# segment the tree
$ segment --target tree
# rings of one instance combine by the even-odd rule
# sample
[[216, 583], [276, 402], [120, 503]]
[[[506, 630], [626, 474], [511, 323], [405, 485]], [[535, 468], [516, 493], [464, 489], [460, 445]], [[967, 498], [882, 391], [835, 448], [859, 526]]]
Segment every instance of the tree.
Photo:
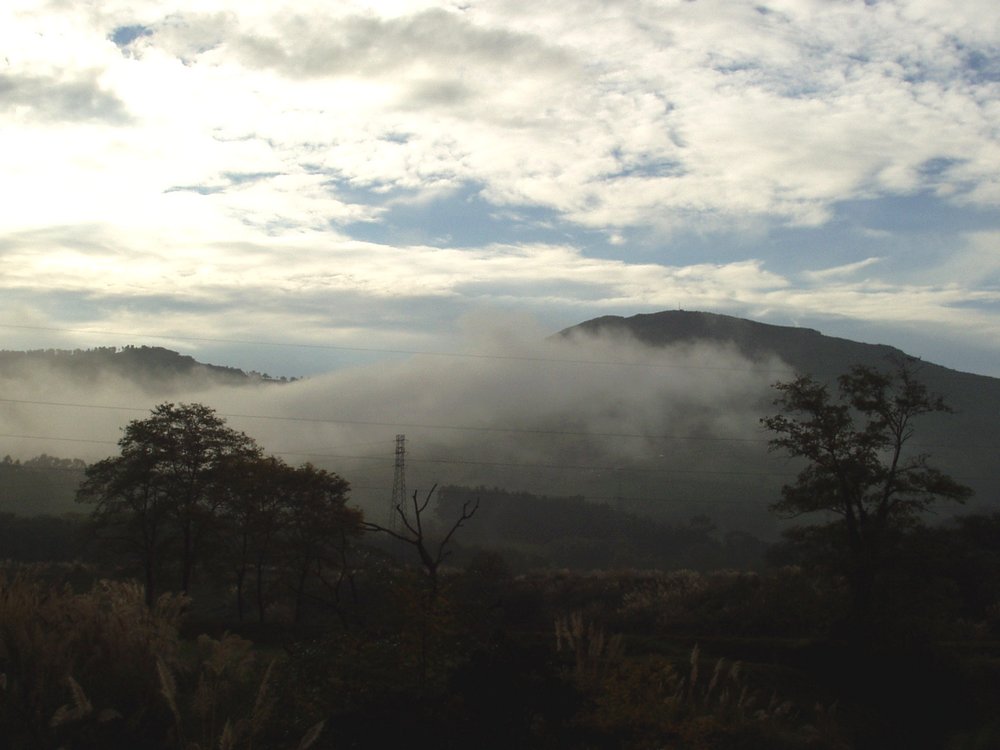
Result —
[[129, 542], [138, 551], [145, 573], [148, 599], [155, 597], [162, 554], [167, 544], [179, 546], [176, 552], [180, 569], [180, 590], [188, 591], [204, 537], [217, 530], [220, 496], [216, 486], [223, 479], [222, 466], [234, 456], [250, 457], [259, 455], [259, 449], [251, 438], [226, 426], [224, 420], [209, 407], [199, 404], [180, 404], [164, 403], [154, 408], [148, 418], [129, 422], [119, 443], [122, 455], [103, 460], [87, 469], [86, 478], [77, 495], [77, 501], [97, 504], [92, 517], [98, 526]]
[[361, 511], [346, 506], [350, 484], [340, 476], [307, 463], [297, 468], [287, 468], [283, 485], [283, 518], [281, 522], [283, 545], [290, 576], [290, 584], [295, 596], [294, 618], [297, 623], [301, 621], [306, 594], [306, 584], [311, 574], [322, 583], [327, 584], [326, 570], [337, 569], [346, 573], [346, 548], [348, 536], [360, 533], [362, 525]]
[[395, 511], [403, 525], [402, 532], [370, 522], [363, 523], [364, 530], [384, 533], [397, 540], [413, 546], [419, 558], [427, 583], [426, 595], [420, 597], [421, 602], [416, 616], [417, 634], [417, 658], [419, 681], [421, 687], [425, 686], [428, 678], [428, 671], [433, 651], [432, 642], [439, 639], [442, 630], [438, 618], [441, 613], [439, 597], [439, 567], [451, 553], [449, 545], [454, 535], [463, 524], [474, 516], [479, 507], [479, 499], [473, 505], [467, 499], [463, 504], [459, 515], [436, 546], [428, 540], [424, 517], [437, 486], [433, 485], [423, 500], [419, 502], [417, 490], [412, 495], [412, 509], [409, 513], [402, 502], [395, 506]]
[[146, 453], [132, 451], [128, 459], [123, 456], [107, 458], [92, 465], [86, 470], [86, 477], [77, 492], [77, 501], [95, 504], [90, 518], [102, 538], [126, 549], [127, 553], [137, 558], [142, 568], [146, 603], [152, 608], [159, 593], [162, 558], [169, 540], [167, 496], [158, 487], [156, 475], [150, 470], [152, 463]]
[[287, 478], [292, 469], [280, 459], [272, 456], [235, 456], [228, 459], [221, 468], [224, 476], [217, 486], [221, 495], [219, 512], [225, 531], [226, 558], [234, 569], [238, 619], [243, 621], [246, 605], [246, 590], [248, 573], [253, 573], [254, 590], [259, 622], [264, 622], [267, 604], [265, 572], [274, 565], [279, 551], [285, 511]]
[[[346, 506], [350, 485], [342, 477], [307, 463], [294, 468], [275, 456], [229, 457], [222, 467], [222, 479], [217, 486], [219, 494], [219, 516], [225, 536], [223, 543], [226, 561], [233, 566], [238, 616], [241, 621], [245, 615], [248, 578], [252, 576], [258, 620], [264, 622], [269, 599], [267, 579], [281, 580], [294, 595], [295, 620], [300, 622], [310, 577], [314, 577], [338, 594], [340, 585], [347, 574], [346, 549], [349, 537], [360, 533], [361, 511]], [[331, 585], [326, 573], [337, 569], [341, 577]]]
[[782, 499], [771, 507], [784, 518], [825, 511], [839, 516], [830, 529], [844, 546], [843, 560], [852, 595], [852, 620], [855, 626], [866, 629], [871, 621], [875, 582], [894, 537], [919, 521], [921, 514], [942, 500], [963, 502], [972, 492], [928, 463], [928, 454], [910, 452], [907, 445], [914, 434], [914, 420], [925, 414], [951, 411], [940, 396], [932, 395], [918, 379], [914, 359], [894, 361], [892, 370], [886, 373], [867, 366], [855, 366], [838, 378], [837, 397], [833, 398], [827, 386], [806, 375], [774, 386], [782, 395], [774, 401], [782, 413], [761, 419], [762, 424], [777, 436], [770, 440], [770, 450], [808, 461], [794, 482], [782, 488]]
[[454, 534], [467, 520], [471, 519], [480, 506], [478, 498], [474, 503], [464, 501], [458, 517], [440, 540], [436, 547], [427, 540], [423, 517], [437, 485], [433, 485], [422, 502], [418, 501], [418, 493], [414, 492], [412, 498], [412, 512], [408, 513], [401, 502], [394, 507], [405, 529], [405, 534], [375, 523], [365, 522], [364, 529], [384, 533], [400, 541], [413, 546], [419, 557], [429, 584], [428, 597], [433, 602], [438, 592], [438, 569], [451, 552], [448, 546]]

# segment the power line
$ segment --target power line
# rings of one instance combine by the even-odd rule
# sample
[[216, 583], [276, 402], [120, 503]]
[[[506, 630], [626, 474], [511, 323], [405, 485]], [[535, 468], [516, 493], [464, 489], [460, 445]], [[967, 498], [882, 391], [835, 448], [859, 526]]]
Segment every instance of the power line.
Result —
[[[682, 504], [687, 505], [722, 504], [740, 505], [746, 507], [768, 507], [772, 502], [749, 501], [744, 499], [720, 498], [703, 498], [695, 499], [664, 496], [635, 496], [581, 495], [561, 495], [557, 496], [544, 493], [527, 492], [527, 494], [546, 499], [574, 499], [581, 498], [588, 502], [595, 501], [615, 501], [620, 500], [629, 504], [654, 503]], [[351, 483], [351, 490], [388, 491], [392, 489], [387, 486], [360, 485]]]
[[[486, 461], [467, 459], [424, 458], [407, 458], [412, 463], [455, 465], [470, 465], [487, 467], [576, 470], [615, 472], [627, 471], [631, 473], [672, 473], [750, 476], [792, 476], [785, 474], [772, 474], [756, 472], [732, 472], [684, 469], [669, 469], [625, 468], [618, 466], [604, 466], [545, 463]], [[276, 455], [297, 455], [346, 460], [389, 462], [385, 456], [366, 456], [305, 452], [294, 452], [272, 451]], [[62, 437], [6, 434], [0, 433], [0, 438], [10, 438], [94, 443], [98, 444], [117, 445], [116, 441], [90, 440]]]
[[[664, 496], [622, 496], [590, 495], [554, 496], [547, 493], [536, 493], [531, 492], [527, 493], [541, 498], [574, 499], [580, 496], [585, 502], [616, 500], [624, 501], [630, 504], [653, 504], [706, 505], [739, 505], [745, 507], [765, 507], [770, 504], [757, 501], [748, 501], [744, 499], [720, 498], [701, 498], [695, 499]], [[84, 469], [69, 467], [36, 467], [17, 463], [16, 468], [29, 471], [81, 473]], [[362, 490], [372, 492], [390, 492], [393, 488], [383, 485], [367, 485], [350, 482], [350, 490]]]
[[[737, 442], [760, 443], [768, 442], [766, 438], [754, 438], [715, 436], [681, 435], [563, 430], [550, 430], [529, 428], [452, 425], [414, 422], [358, 420], [325, 418], [296, 417], [218, 412], [219, 416], [235, 419], [255, 419], [298, 423], [339, 424], [358, 426], [428, 429], [493, 433], [531, 434], [549, 436], [593, 437], [612, 438], [638, 438], [654, 440], [682, 440], [716, 442]], [[146, 408], [111, 405], [4, 398], [0, 398], [1, 403], [138, 412], [146, 412]]]
[[[384, 421], [246, 414], [217, 412], [219, 416], [229, 419], [253, 419], [282, 422], [395, 428], [403, 428], [509, 434], [524, 434], [546, 436], [591, 437], [625, 439], [667, 440], [705, 442], [753, 443], [760, 444], [768, 443], [771, 438], [764, 437], [756, 438], [750, 437], [660, 434], [571, 430], [552, 430], [529, 428], [439, 424], [416, 422]], [[92, 404], [22, 399], [0, 398], [0, 403], [133, 412], [148, 412], [149, 408], [101, 404]], [[957, 449], [955, 445], [914, 442], [911, 447], [952, 450]], [[367, 444], [383, 444], [379, 441]]]
[[[785, 472], [731, 471], [699, 469], [631, 467], [578, 464], [511, 462], [451, 458], [408, 458], [409, 463], [441, 465], [460, 465], [499, 468], [562, 470], [634, 474], [673, 474], [719, 476], [735, 476], [765, 478], [795, 478], [795, 474]], [[383, 462], [388, 465], [388, 458], [384, 456], [364, 456], [294, 451], [271, 451], [273, 455], [291, 455], [342, 460], [370, 461]], [[45, 436], [4, 434], [0, 432], [0, 438], [8, 438], [117, 445], [114, 441]], [[955, 479], [967, 481], [1000, 481], [1000, 477], [984, 477], [954, 476]]]
[[128, 336], [127, 337], [214, 343], [235, 344], [251, 346], [291, 348], [383, 354], [456, 358], [589, 365], [637, 367], [660, 369], [733, 371], [738, 372], [756, 372], [788, 375], [791, 369], [779, 369], [725, 366], [692, 365], [656, 362], [641, 362], [618, 360], [600, 360], [520, 355], [508, 355], [409, 349], [266, 341], [142, 333], [95, 329], [82, 329], [12, 324], [0, 324], [1, 328], [101, 335]]
[[0, 402], [6, 403], [32, 405], [85, 408], [105, 410], [127, 411], [134, 412], [145, 412], [150, 410], [145, 407], [129, 407], [113, 405], [93, 404], [86, 404], [70, 402], [60, 402], [24, 399], [20, 399], [0, 398]]
[[91, 443], [95, 444], [118, 445], [117, 441], [62, 437], [53, 437], [13, 434], [0, 434], [0, 437], [16, 439], [49, 440], [64, 442]]

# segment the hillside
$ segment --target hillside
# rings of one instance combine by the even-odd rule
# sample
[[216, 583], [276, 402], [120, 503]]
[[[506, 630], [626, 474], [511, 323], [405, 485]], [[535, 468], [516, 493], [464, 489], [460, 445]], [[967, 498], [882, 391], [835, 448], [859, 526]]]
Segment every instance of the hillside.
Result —
[[[832, 384], [838, 376], [856, 364], [884, 368], [891, 367], [891, 358], [908, 355], [889, 345], [863, 343], [824, 335], [812, 329], [772, 325], [719, 314], [678, 310], [624, 317], [608, 316], [593, 319], [562, 331], [557, 335], [571, 338], [581, 333], [634, 339], [650, 346], [659, 347], [681, 344], [708, 343], [729, 346], [751, 360], [760, 361], [776, 355], [796, 371]], [[918, 423], [916, 441], [921, 451], [932, 454], [936, 463], [957, 476], [976, 490], [975, 505], [996, 505], [1000, 498], [1000, 379], [956, 371], [933, 363], [921, 361], [919, 365], [919, 376], [932, 392], [942, 395], [953, 410], [952, 414], [929, 415]]]
[[220, 385], [236, 385], [273, 379], [254, 373], [248, 373], [236, 368], [202, 363], [189, 356], [161, 347], [137, 346], [69, 350], [49, 349], [25, 351], [0, 351], [0, 378], [32, 377], [40, 371], [69, 378], [80, 383], [92, 383], [109, 376], [131, 382], [151, 392], [166, 394], [177, 384], [187, 388]]

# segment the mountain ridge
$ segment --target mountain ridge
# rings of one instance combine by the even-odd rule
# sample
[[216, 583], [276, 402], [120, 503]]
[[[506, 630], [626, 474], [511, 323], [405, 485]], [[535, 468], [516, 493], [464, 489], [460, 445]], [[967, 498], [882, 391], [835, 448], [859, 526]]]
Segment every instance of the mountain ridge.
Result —
[[[776, 356], [798, 373], [810, 375], [834, 389], [837, 377], [856, 364], [891, 370], [893, 357], [911, 357], [898, 348], [883, 344], [871, 344], [828, 336], [812, 329], [773, 325], [714, 313], [674, 310], [630, 316], [602, 316], [560, 331], [556, 336], [572, 338], [582, 334], [609, 336], [626, 336], [653, 347], [702, 343], [732, 345], [749, 360], [759, 361], [767, 356]], [[996, 446], [1000, 446], [1000, 378], [959, 371], [917, 358], [910, 358], [916, 361], [916, 375], [932, 393], [942, 396], [952, 412], [923, 415], [918, 426], [920, 443], [929, 447], [935, 464], [958, 477], [974, 488], [979, 501], [996, 505], [1000, 497], [999, 454]]]
[[219, 385], [238, 385], [259, 382], [287, 382], [288, 378], [275, 378], [253, 371], [248, 372], [238, 368], [200, 362], [192, 357], [163, 347], [126, 345], [122, 347], [98, 347], [91, 349], [39, 349], [22, 351], [0, 350], [0, 376], [18, 377], [39, 366], [80, 380], [94, 381], [103, 376], [112, 375], [131, 381], [149, 390], [159, 392], [178, 379], [198, 386]]
[[813, 328], [771, 324], [723, 314], [701, 311], [670, 310], [651, 313], [642, 313], [631, 316], [606, 315], [591, 319], [562, 330], [555, 336], [570, 337], [576, 333], [603, 334], [627, 332], [640, 342], [653, 346], [710, 341], [735, 344], [742, 355], [757, 361], [766, 353], [778, 354], [799, 373], [821, 375], [816, 371], [814, 355], [807, 347], [825, 346], [833, 349], [843, 356], [853, 356], [855, 364], [884, 365], [886, 357], [902, 356], [919, 360], [923, 364], [960, 374], [990, 379], [1000, 384], [1000, 378], [967, 372], [917, 358], [890, 344], [861, 342], [841, 337], [831, 336]]

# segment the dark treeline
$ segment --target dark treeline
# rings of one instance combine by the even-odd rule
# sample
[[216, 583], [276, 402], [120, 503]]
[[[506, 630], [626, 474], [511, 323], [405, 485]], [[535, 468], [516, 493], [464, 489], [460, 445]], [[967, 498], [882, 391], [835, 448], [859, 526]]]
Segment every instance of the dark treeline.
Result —
[[438, 512], [442, 520], [453, 517], [464, 503], [478, 499], [480, 503], [476, 521], [462, 536], [462, 543], [498, 551], [516, 568], [561, 567], [583, 570], [625, 568], [652, 569], [753, 569], [760, 566], [768, 545], [750, 534], [738, 531], [721, 534], [712, 519], [705, 515], [695, 516], [686, 523], [665, 523], [618, 509], [607, 504], [586, 502], [585, 498], [540, 496], [525, 492], [512, 492], [497, 488], [445, 486], [441, 488]]
[[0, 554], [3, 559], [19, 563], [63, 562], [94, 560], [89, 525], [84, 515], [58, 517], [49, 515], [18, 516], [0, 511]]
[[83, 479], [86, 465], [82, 460], [62, 458], [42, 454], [23, 461], [6, 456], [0, 462], [0, 512], [24, 516], [39, 515], [61, 515], [79, 510], [74, 501], [76, 491]]
[[[752, 569], [761, 565], [768, 545], [750, 533], [734, 530], [720, 533], [713, 518], [699, 514], [680, 524], [659, 521], [602, 503], [591, 503], [580, 497], [554, 497], [494, 488], [451, 486], [440, 487], [434, 513], [442, 522], [456, 514], [465, 501], [480, 499], [476, 523], [463, 532], [456, 554], [469, 555], [479, 548], [500, 551], [514, 570], [550, 567], [581, 569], [633, 568]], [[5, 457], [0, 463], [0, 512], [23, 516], [48, 515], [61, 517], [88, 512], [74, 501], [87, 465], [80, 459], [59, 458], [44, 454], [22, 461]]]

